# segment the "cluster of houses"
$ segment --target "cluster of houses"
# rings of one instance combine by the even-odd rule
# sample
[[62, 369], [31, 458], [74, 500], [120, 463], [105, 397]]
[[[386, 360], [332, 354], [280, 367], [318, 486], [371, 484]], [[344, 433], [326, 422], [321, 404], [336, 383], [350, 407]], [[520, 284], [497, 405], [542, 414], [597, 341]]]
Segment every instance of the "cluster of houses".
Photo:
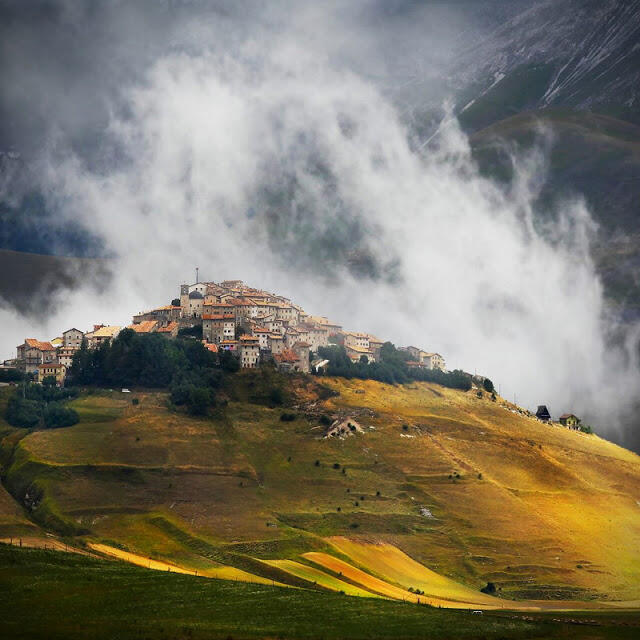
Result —
[[[286, 297], [247, 286], [240, 279], [220, 282], [201, 282], [180, 285], [180, 296], [167, 305], [136, 314], [128, 328], [139, 333], [160, 333], [172, 338], [178, 335], [179, 330], [201, 326], [203, 344], [214, 353], [225, 349], [236, 355], [242, 368], [254, 368], [266, 360], [273, 360], [281, 370], [309, 372], [311, 368], [321, 368], [328, 362], [312, 358], [319, 348], [335, 344], [343, 345], [347, 355], [354, 362], [374, 362], [379, 359], [383, 341], [372, 334], [345, 330], [325, 317], [310, 315]], [[114, 339], [123, 328], [116, 326], [94, 325], [93, 330], [85, 333], [73, 327], [48, 343], [29, 338], [17, 348], [17, 360], [5, 362], [35, 376], [38, 381], [52, 375], [61, 384], [76, 352], [84, 340], [89, 348], [97, 348], [103, 341]], [[410, 354], [409, 366], [445, 370], [445, 362], [441, 355], [410, 346], [403, 349]]]

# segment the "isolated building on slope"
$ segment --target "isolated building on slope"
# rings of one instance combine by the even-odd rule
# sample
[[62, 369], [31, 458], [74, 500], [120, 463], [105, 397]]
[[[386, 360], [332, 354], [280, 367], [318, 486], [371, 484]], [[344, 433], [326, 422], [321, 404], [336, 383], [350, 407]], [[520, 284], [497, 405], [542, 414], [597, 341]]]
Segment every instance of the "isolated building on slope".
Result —
[[546, 405], [539, 405], [536, 412], [536, 417], [541, 420], [547, 422], [551, 420], [551, 417]]
[[575, 429], [579, 428], [581, 420], [573, 414], [564, 413], [559, 418], [559, 422], [563, 425], [570, 428]]

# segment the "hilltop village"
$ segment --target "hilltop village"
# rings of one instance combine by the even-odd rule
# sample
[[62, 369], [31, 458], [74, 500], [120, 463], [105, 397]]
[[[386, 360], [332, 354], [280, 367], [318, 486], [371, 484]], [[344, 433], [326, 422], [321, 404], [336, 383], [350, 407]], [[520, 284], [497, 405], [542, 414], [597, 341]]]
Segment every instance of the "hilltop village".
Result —
[[[342, 345], [350, 361], [373, 363], [379, 358], [384, 341], [369, 333], [350, 331], [322, 316], [313, 316], [284, 296], [250, 287], [238, 279], [219, 282], [198, 282], [180, 285], [180, 294], [171, 304], [135, 314], [129, 327], [95, 325], [88, 332], [72, 327], [48, 342], [28, 337], [17, 349], [16, 358], [5, 363], [35, 377], [38, 382], [53, 376], [58, 384], [62, 384], [72, 364], [73, 357], [84, 341], [89, 349], [95, 349], [105, 341], [115, 339], [124, 327], [140, 334], [158, 333], [173, 339], [180, 334], [200, 336], [206, 348], [214, 352], [225, 350], [237, 357], [241, 368], [255, 368], [263, 362], [273, 361], [280, 370], [307, 372], [325, 367], [329, 361], [315, 357], [319, 348], [335, 344]], [[408, 353], [407, 367], [446, 370], [444, 358], [440, 354], [409, 346], [400, 349]]]

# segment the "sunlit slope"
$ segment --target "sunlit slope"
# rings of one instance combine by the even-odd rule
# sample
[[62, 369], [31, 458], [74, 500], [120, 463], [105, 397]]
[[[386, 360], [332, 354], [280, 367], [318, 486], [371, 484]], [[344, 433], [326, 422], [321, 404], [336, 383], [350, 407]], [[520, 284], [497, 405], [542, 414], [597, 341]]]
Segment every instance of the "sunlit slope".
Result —
[[[411, 587], [445, 599], [465, 601], [492, 580], [504, 599], [632, 599], [640, 597], [640, 458], [600, 438], [545, 425], [510, 411], [491, 399], [427, 384], [393, 387], [373, 382], [322, 379], [341, 395], [297, 408], [294, 422], [280, 421], [283, 409], [233, 402], [211, 419], [195, 419], [169, 410], [164, 393], [98, 393], [76, 400], [82, 419], [75, 427], [27, 434], [7, 454], [4, 484], [22, 504], [26, 495], [37, 497], [27, 512], [37, 522], [57, 531], [112, 546], [114, 541], [130, 552], [201, 572], [214, 563], [286, 583], [287, 575], [262, 561], [287, 560], [309, 565], [305, 554], [318, 551], [339, 558], [405, 592]], [[348, 437], [324, 439], [319, 416], [353, 416], [365, 431]], [[376, 559], [371, 554], [379, 543], [395, 545], [397, 554], [385, 545]]]
[[422, 590], [427, 597], [431, 596], [444, 598], [464, 603], [472, 602], [496, 606], [496, 599], [478, 592], [448, 578], [434, 572], [415, 561], [393, 545], [382, 543], [370, 543], [357, 541], [343, 537], [330, 538], [331, 544], [339, 551], [356, 561], [359, 565], [364, 566], [386, 579], [401, 585], [406, 589], [410, 588]]

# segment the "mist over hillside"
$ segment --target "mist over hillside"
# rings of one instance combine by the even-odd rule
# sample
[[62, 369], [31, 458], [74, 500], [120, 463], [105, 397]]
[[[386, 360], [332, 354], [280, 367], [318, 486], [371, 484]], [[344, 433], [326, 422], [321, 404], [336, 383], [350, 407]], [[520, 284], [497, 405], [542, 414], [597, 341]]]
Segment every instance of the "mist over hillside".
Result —
[[[601, 106], [594, 95], [633, 111], [637, 87], [636, 52], [626, 54], [637, 33], [637, 3], [603, 3], [597, 17], [571, 2], [547, 3], [330, 2], [321, 4], [232, 2], [111, 3], [7, 2], [2, 9], [3, 72], [8, 88], [0, 103], [0, 145], [10, 156], [12, 170], [3, 172], [2, 248], [109, 258], [113, 267], [110, 283], [97, 286], [90, 274], [49, 295], [47, 286], [31, 309], [6, 302], [0, 309], [2, 354], [8, 358], [26, 333], [48, 338], [71, 326], [99, 322], [127, 323], [131, 314], [174, 297], [180, 280], [191, 280], [195, 265], [210, 279], [236, 278], [289, 295], [306, 308], [401, 344], [419, 344], [445, 353], [450, 366], [485, 373], [502, 384], [503, 393], [530, 407], [545, 402], [557, 413], [568, 409], [595, 423], [601, 432], [629, 444], [632, 431], [620, 432], [633, 414], [638, 385], [637, 332], [633, 323], [622, 324], [608, 307], [592, 249], [599, 232], [589, 204], [576, 189], [542, 200], [553, 130], [543, 127], [534, 145], [512, 149], [508, 181], [480, 169], [467, 134], [513, 114], [487, 115], [491, 91], [539, 82], [540, 95], [526, 95], [515, 110], [558, 104], [581, 108]], [[569, 42], [582, 41], [586, 55], [620, 61], [601, 69], [611, 83], [595, 84], [600, 68], [582, 66]], [[524, 59], [512, 44], [528, 32], [530, 57]], [[596, 19], [611, 21], [609, 31], [598, 32]], [[34, 226], [34, 206], [43, 220]]]

